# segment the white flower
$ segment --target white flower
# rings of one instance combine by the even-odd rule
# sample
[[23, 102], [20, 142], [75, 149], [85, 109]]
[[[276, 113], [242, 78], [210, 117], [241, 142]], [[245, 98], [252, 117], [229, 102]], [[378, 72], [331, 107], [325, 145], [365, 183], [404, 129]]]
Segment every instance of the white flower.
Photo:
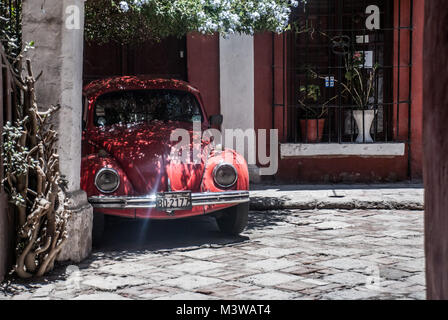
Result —
[[126, 1], [122, 1], [119, 3], [120, 9], [124, 12], [128, 12], [129, 10], [129, 6], [127, 2]]

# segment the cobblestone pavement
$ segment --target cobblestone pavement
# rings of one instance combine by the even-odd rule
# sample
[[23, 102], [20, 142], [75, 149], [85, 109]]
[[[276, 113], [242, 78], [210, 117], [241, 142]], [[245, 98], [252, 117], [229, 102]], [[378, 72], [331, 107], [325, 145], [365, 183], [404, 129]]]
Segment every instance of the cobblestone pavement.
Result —
[[181, 221], [157, 222], [114, 221], [108, 228], [104, 246], [95, 250], [90, 258], [78, 266], [59, 265], [52, 275], [37, 283], [11, 279], [0, 287], [0, 299], [283, 299], [425, 299], [423, 235], [423, 213], [419, 211], [363, 211], [323, 210], [315, 211], [283, 210], [264, 212], [251, 212], [249, 227], [241, 237], [226, 237], [218, 232], [216, 224], [212, 218], [204, 217]]

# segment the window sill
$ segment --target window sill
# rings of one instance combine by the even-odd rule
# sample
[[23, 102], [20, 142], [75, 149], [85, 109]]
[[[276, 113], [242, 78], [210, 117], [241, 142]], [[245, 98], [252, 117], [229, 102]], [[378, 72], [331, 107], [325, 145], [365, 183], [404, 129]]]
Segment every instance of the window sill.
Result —
[[399, 157], [405, 155], [405, 143], [382, 143], [360, 144], [328, 144], [323, 143], [319, 144], [281, 144], [280, 149], [281, 159], [313, 157], [347, 157], [351, 156], [364, 157]]

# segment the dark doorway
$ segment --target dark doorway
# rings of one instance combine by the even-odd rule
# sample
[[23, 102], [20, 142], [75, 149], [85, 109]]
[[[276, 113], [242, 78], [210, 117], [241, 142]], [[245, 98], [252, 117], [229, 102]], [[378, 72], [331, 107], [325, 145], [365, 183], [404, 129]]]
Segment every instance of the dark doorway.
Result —
[[94, 80], [112, 76], [129, 75], [139, 75], [143, 74], [163, 78], [171, 78], [183, 80], [187, 80], [186, 36], [182, 38], [170, 37], [158, 42], [150, 42], [134, 45], [123, 45], [116, 43], [109, 43], [102, 45], [86, 42], [84, 48], [84, 84]]

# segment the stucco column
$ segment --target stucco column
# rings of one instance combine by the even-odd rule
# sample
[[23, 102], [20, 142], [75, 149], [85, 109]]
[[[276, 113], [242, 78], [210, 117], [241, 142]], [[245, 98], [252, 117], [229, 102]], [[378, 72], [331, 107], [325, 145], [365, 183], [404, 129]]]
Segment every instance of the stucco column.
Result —
[[[253, 36], [247, 35], [231, 35], [226, 37], [220, 37], [220, 91], [221, 113], [224, 119], [222, 127], [224, 133], [226, 129], [242, 129], [249, 137], [249, 129], [253, 132], [255, 111], [254, 100], [254, 40]], [[260, 180], [259, 173], [256, 163], [252, 163], [251, 159], [256, 159], [256, 138], [254, 134], [253, 139], [254, 143], [249, 142], [246, 146], [246, 151], [244, 155], [249, 164], [250, 181], [257, 182]], [[229, 141], [225, 141], [227, 146]]]
[[60, 104], [61, 108], [54, 122], [59, 134], [59, 140], [58, 147], [59, 151], [61, 172], [68, 181], [68, 190], [71, 203], [72, 218], [69, 224], [69, 239], [57, 260], [71, 260], [76, 262], [80, 261], [89, 255], [91, 250], [92, 207], [88, 204], [85, 192], [80, 190], [81, 138], [82, 92], [84, 0], [23, 0], [23, 43], [35, 42], [35, 49], [30, 51], [28, 55], [31, 59], [35, 75], [43, 71], [42, 75], [36, 86], [36, 90], [39, 106], [45, 107], [50, 105]]

